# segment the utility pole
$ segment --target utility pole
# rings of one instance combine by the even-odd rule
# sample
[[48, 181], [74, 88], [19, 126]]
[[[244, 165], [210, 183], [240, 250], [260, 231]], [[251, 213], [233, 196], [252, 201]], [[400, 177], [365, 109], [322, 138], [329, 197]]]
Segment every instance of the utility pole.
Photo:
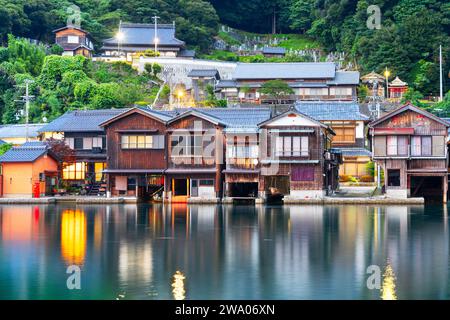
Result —
[[441, 44], [439, 49], [440, 67], [440, 96], [439, 100], [440, 102], [443, 101], [443, 73], [442, 56], [442, 46]]
[[29, 138], [29, 105], [30, 101], [35, 97], [30, 95], [29, 94], [29, 84], [33, 83], [35, 81], [28, 79], [27, 79], [23, 82], [25, 82], [25, 95], [20, 97], [22, 97], [22, 100], [15, 100], [18, 102], [25, 102], [25, 119], [26, 131], [25, 133], [26, 137], [26, 142], [28, 142]]
[[274, 7], [273, 11], [272, 28], [272, 34], [276, 34], [276, 12]]
[[123, 36], [121, 29], [122, 21], [121, 19], [119, 22], [118, 40], [118, 56], [120, 57], [121, 53], [120, 55], [120, 47]]
[[157, 46], [158, 42], [157, 33], [157, 26], [158, 26], [157, 22], [160, 17], [155, 15], [156, 16], [152, 17], [154, 20], [154, 41], [155, 55], [158, 51]]

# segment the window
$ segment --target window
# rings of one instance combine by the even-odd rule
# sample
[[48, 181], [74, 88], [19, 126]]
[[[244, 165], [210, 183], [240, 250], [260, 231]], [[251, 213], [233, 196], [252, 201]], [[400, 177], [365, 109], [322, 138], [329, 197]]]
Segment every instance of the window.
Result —
[[94, 165], [95, 177], [95, 181], [100, 182], [98, 181], [103, 181], [104, 176], [102, 171], [105, 169], [106, 169], [106, 163], [100, 162], [96, 162]]
[[400, 182], [400, 170], [398, 169], [389, 169], [388, 172], [388, 186], [393, 187], [398, 187], [401, 185]]
[[398, 155], [403, 156], [407, 156], [408, 154], [408, 137], [406, 136], [398, 136], [397, 139], [398, 150], [397, 151]]
[[79, 42], [79, 37], [77, 36], [68, 36], [67, 38], [67, 42], [73, 44], [78, 44]]
[[190, 143], [191, 155], [200, 156], [203, 154], [203, 137], [200, 135], [193, 135], [192, 137], [191, 135]]
[[[213, 143], [214, 139], [210, 140], [201, 135], [192, 135], [187, 134], [178, 136], [176, 135], [171, 136], [171, 156], [198, 156], [213, 157], [214, 148], [210, 149], [208, 144]], [[204, 152], [209, 150], [211, 154], [206, 155]]]
[[86, 137], [88, 138], [83, 138], [83, 149], [87, 150], [91, 150], [92, 148], [92, 137]]
[[291, 176], [291, 180], [294, 181], [314, 181], [314, 167], [312, 166], [298, 166], [292, 168]]
[[[160, 135], [121, 135], [121, 145], [122, 149], [164, 149], [164, 136]], [[102, 143], [101, 139], [98, 143]]]
[[86, 163], [84, 162], [78, 162], [76, 163], [69, 164], [65, 163], [63, 165], [63, 179], [66, 180], [83, 180], [85, 179], [86, 167]]
[[309, 91], [309, 95], [312, 96], [324, 96], [328, 95], [328, 89], [326, 88], [310, 88]]
[[431, 136], [423, 136], [422, 139], [422, 156], [431, 156], [432, 154], [432, 140]]
[[135, 191], [136, 189], [137, 181], [136, 183], [136, 178], [134, 177], [128, 177], [127, 180], [127, 190], [130, 191]]
[[94, 148], [98, 148], [102, 149], [103, 147], [103, 138], [101, 137], [94, 137], [92, 140], [92, 147]]
[[330, 88], [330, 94], [335, 96], [338, 97], [342, 97], [351, 96], [352, 94], [352, 88], [344, 87], [334, 87]]
[[228, 144], [227, 149], [228, 158], [249, 158], [253, 159], [258, 158], [258, 146], [256, 145], [246, 145], [248, 146], [240, 145], [229, 145]]
[[397, 155], [397, 136], [388, 136], [387, 139], [387, 154], [390, 155]]
[[199, 186], [213, 186], [214, 184], [214, 180], [210, 179], [206, 180], [199, 180]]
[[275, 150], [274, 154], [278, 157], [284, 156], [285, 157], [292, 157], [292, 156], [296, 157], [300, 156], [304, 157], [309, 155], [309, 140], [308, 136], [277, 136], [275, 142]]
[[301, 156], [308, 156], [309, 154], [309, 138], [306, 136], [302, 136], [301, 139]]
[[71, 149], [74, 149], [74, 138], [65, 138], [65, 142], [67, 146], [68, 145]]
[[83, 138], [74, 138], [74, 149], [79, 150], [83, 149]]
[[355, 143], [356, 129], [356, 127], [354, 123], [348, 122], [338, 122], [334, 121], [336, 122], [330, 122], [328, 123], [336, 133], [336, 136], [332, 138], [334, 143], [346, 143], [350, 144]]
[[286, 157], [288, 157], [292, 156], [292, 138], [288, 136], [285, 136], [284, 139], [284, 154], [282, 154]]
[[422, 140], [420, 136], [415, 136], [411, 137], [411, 152], [412, 156], [420, 156], [421, 154], [422, 146], [421, 148], [422, 144], [421, 142]]
[[388, 136], [387, 139], [387, 155], [390, 156], [407, 156], [408, 154], [408, 137], [406, 136]]

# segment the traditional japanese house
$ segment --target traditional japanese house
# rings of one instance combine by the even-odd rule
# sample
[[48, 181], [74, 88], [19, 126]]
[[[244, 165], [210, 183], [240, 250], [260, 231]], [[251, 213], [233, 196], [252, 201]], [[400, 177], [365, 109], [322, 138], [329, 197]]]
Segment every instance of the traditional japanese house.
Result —
[[336, 185], [338, 160], [334, 154], [329, 153], [334, 132], [331, 127], [293, 109], [265, 121], [260, 124], [261, 134], [266, 137], [260, 147], [261, 175], [260, 173], [259, 190], [261, 195], [270, 195], [276, 193], [284, 194], [284, 202], [295, 200], [313, 198], [321, 198]]
[[182, 56], [185, 51], [185, 42], [177, 39], [175, 35], [176, 31], [175, 23], [171, 24], [158, 24], [156, 30], [154, 24], [122, 23], [120, 26], [120, 31], [122, 38], [115, 37], [104, 40], [102, 50], [106, 56], [116, 56], [124, 53], [128, 61], [132, 61], [134, 53], [143, 53], [147, 50], [155, 50], [155, 43], [156, 41], [158, 53], [162, 57], [173, 57]]
[[20, 146], [12, 148], [0, 157], [0, 196], [9, 198], [22, 197], [38, 197], [52, 194], [57, 185], [58, 179], [58, 159], [44, 143], [40, 142], [27, 142]]
[[367, 164], [371, 159], [371, 154], [369, 147], [367, 136], [367, 125], [369, 122], [369, 117], [361, 113], [359, 105], [355, 102], [310, 102], [298, 101], [295, 107], [300, 112], [331, 127], [336, 134], [332, 140], [332, 147], [335, 152], [341, 153], [343, 161], [339, 169], [339, 175], [344, 176], [352, 176], [358, 178], [368, 175], [367, 168]]
[[106, 135], [103, 127], [100, 127], [99, 124], [123, 112], [128, 109], [110, 109], [108, 110], [80, 110], [68, 112], [39, 129], [42, 141], [49, 138], [60, 139], [64, 139], [67, 145], [71, 148], [75, 150], [76, 163], [63, 163], [62, 179], [69, 184], [75, 186], [86, 186], [91, 194], [95, 194], [100, 189], [104, 189], [106, 180], [103, 171], [106, 167], [107, 152]]
[[214, 115], [218, 117], [228, 124], [224, 129], [226, 146], [225, 161], [226, 165], [223, 171], [225, 180], [224, 193], [224, 198], [237, 199], [264, 199], [264, 195], [261, 196], [259, 192], [260, 168], [260, 143], [259, 124], [269, 119], [271, 114], [270, 109], [266, 108], [253, 108], [233, 109], [216, 109]]
[[[227, 99], [231, 103], [268, 104], [275, 104], [274, 98], [261, 93], [261, 86], [266, 82], [272, 80], [279, 79], [285, 82], [290, 86], [294, 93], [281, 98], [281, 104], [292, 104], [298, 100], [342, 100], [355, 101], [357, 97], [356, 89], [359, 83], [359, 72], [355, 71], [338, 71], [335, 64], [327, 62], [325, 63], [238, 63], [235, 69], [231, 79], [226, 79], [219, 82], [217, 86], [218, 96], [223, 99]], [[276, 104], [280, 104], [279, 100]]]
[[55, 42], [64, 49], [63, 55], [67, 55], [71, 56], [78, 55], [82, 55], [86, 57], [91, 57], [94, 49], [93, 43], [90, 34], [86, 31], [78, 27], [69, 25], [52, 31], [55, 33]]
[[168, 144], [168, 166], [165, 172], [165, 180], [166, 200], [174, 202], [192, 202], [197, 199], [208, 200], [216, 202], [221, 198], [223, 189], [222, 184], [223, 179], [222, 174], [224, 146], [224, 137], [223, 130], [226, 124], [220, 119], [199, 109], [189, 109], [167, 121]]
[[108, 190], [113, 197], [122, 195], [133, 196], [143, 199], [162, 195], [164, 186], [164, 172], [167, 166], [166, 122], [172, 118], [166, 113], [156, 111], [146, 108], [133, 108], [116, 115], [100, 124], [105, 130], [108, 148], [107, 169], [103, 171], [106, 175]]
[[401, 198], [422, 196], [427, 197], [437, 196], [447, 203], [448, 178], [447, 149], [446, 142], [450, 123], [408, 103], [402, 107], [385, 115], [377, 120], [369, 124], [371, 137], [373, 141], [372, 145], [373, 159], [384, 169], [384, 188], [388, 196]]
[[38, 130], [46, 124], [28, 124], [28, 126], [25, 124], [7, 124], [5, 125], [0, 125], [0, 139], [6, 143], [10, 143], [16, 146], [23, 144], [28, 141], [39, 141], [39, 134]]

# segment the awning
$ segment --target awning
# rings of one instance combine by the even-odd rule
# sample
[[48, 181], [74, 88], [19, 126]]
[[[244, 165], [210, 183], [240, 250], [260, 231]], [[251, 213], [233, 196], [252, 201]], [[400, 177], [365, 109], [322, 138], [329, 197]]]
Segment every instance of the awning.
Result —
[[249, 169], [227, 169], [222, 171], [223, 173], [234, 174], [259, 174], [260, 172], [260, 170], [258, 169], [253, 170]]
[[115, 132], [122, 133], [155, 133], [159, 131], [155, 129], [117, 129], [119, 130], [115, 130]]
[[394, 135], [392, 134], [399, 135], [413, 135], [414, 133], [414, 128], [373, 128], [373, 131], [374, 135]]
[[127, 174], [132, 173], [136, 173], [147, 174], [145, 173], [154, 174], [162, 174], [164, 173], [164, 169], [106, 169], [101, 172], [106, 173], [127, 173]]
[[171, 168], [173, 169], [169, 169], [165, 170], [165, 173], [168, 174], [200, 174], [204, 173], [211, 174], [216, 173], [217, 170], [214, 168], [199, 169], [183, 168]]

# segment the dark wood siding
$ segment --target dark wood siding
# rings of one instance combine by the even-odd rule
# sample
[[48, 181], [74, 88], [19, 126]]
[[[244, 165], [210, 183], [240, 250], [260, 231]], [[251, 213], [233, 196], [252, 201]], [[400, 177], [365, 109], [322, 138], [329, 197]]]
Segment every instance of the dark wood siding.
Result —
[[[165, 135], [166, 131], [165, 124], [159, 121], [138, 113], [133, 113], [108, 125], [106, 130], [107, 134], [108, 160], [107, 159], [108, 169], [166, 169], [166, 164], [165, 149], [133, 149], [129, 150], [125, 149], [121, 149], [120, 143], [122, 134], [126, 133], [127, 130], [152, 130], [151, 134], [160, 135]], [[167, 142], [165, 137], [165, 144], [167, 147]]]

